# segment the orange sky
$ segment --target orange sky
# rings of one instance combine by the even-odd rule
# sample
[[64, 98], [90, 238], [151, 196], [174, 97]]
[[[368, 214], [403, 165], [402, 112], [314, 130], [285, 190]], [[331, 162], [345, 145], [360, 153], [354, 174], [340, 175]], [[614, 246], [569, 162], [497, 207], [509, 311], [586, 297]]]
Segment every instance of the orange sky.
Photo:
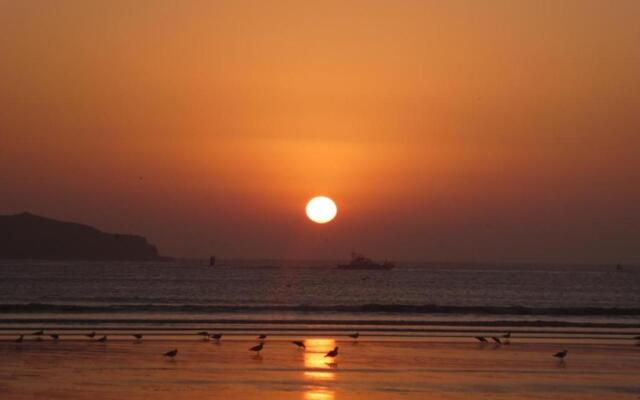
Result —
[[[0, 213], [29, 211], [61, 219], [85, 222], [107, 230], [144, 234], [168, 255], [237, 257], [344, 258], [354, 249], [379, 257], [410, 260], [505, 261], [640, 262], [640, 1], [317, 1], [24, 1], [0, 1]], [[310, 223], [303, 214], [306, 201], [317, 193], [333, 197], [339, 205], [338, 219], [324, 227]]]

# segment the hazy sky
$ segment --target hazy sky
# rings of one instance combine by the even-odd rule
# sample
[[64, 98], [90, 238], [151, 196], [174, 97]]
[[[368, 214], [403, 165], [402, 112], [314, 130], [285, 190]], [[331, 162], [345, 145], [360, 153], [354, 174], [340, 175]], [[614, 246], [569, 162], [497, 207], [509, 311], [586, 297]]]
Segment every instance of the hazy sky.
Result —
[[[70, 1], [0, 0], [0, 213], [30, 212], [91, 224], [107, 231], [138, 233], [147, 236], [165, 255], [345, 259], [353, 249], [378, 257], [406, 260], [640, 262], [640, 1], [512, 1], [369, 1]], [[327, 225], [312, 224], [303, 213], [306, 201], [317, 193], [333, 197], [339, 205], [338, 219]]]

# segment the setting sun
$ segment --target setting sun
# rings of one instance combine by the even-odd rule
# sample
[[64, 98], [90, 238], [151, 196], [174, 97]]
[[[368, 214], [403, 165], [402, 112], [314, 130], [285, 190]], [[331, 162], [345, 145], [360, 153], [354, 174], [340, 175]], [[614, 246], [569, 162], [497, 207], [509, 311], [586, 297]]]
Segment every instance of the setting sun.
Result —
[[306, 208], [306, 213], [309, 219], [314, 222], [323, 224], [329, 222], [334, 219], [337, 213], [337, 206], [333, 200], [325, 196], [319, 196], [315, 197], [308, 202]]

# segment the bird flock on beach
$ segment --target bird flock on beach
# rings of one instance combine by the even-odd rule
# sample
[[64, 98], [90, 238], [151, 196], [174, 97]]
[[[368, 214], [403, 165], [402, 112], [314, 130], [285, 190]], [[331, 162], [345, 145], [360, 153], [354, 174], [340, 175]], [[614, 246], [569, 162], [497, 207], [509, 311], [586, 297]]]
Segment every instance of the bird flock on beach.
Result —
[[[488, 344], [493, 342], [495, 346], [510, 345], [511, 332], [507, 332], [499, 336], [491, 336], [488, 338], [484, 336], [475, 336], [474, 338], [482, 345]], [[220, 343], [223, 333], [215, 333], [211, 334], [206, 331], [201, 331], [196, 333], [204, 340], [212, 340], [216, 343]], [[257, 336], [259, 343], [248, 350], [259, 356], [265, 345], [267, 337], [265, 334], [261, 334]], [[105, 343], [108, 339], [107, 335], [103, 335], [97, 338], [97, 333], [94, 331], [84, 335], [84, 336], [96, 342]], [[552, 355], [552, 357], [557, 358], [561, 364], [568, 355], [568, 350], [565, 349]], [[336, 346], [334, 349], [326, 353], [324, 357], [334, 359], [338, 356], [339, 347]], [[178, 355], [178, 349], [176, 348], [164, 353], [164, 356], [173, 360]], [[294, 340], [291, 343], [301, 350], [306, 350], [305, 342], [301, 340]], [[41, 340], [45, 334], [44, 330], [39, 330], [34, 332], [29, 335], [34, 337], [38, 340]], [[360, 333], [356, 332], [347, 336], [357, 342], [360, 337]], [[47, 335], [54, 341], [60, 340], [60, 335], [55, 333]], [[139, 342], [145, 337], [141, 334], [134, 334], [131, 336]], [[23, 343], [25, 335], [21, 334], [15, 340], [16, 343]], [[640, 347], [640, 336], [636, 336], [632, 338], [636, 343]]]
[[[264, 347], [267, 335], [263, 334], [256, 336], [260, 343], [248, 349], [259, 356]], [[206, 340], [213, 340], [218, 344], [224, 335], [221, 333], [210, 334], [206, 331], [201, 331], [196, 334]], [[86, 337], [100, 343], [105, 343], [108, 339], [107, 335], [103, 335], [96, 339], [97, 333], [94, 331], [84, 335]], [[334, 349], [325, 354], [325, 357], [333, 359], [338, 356], [339, 347], [336, 346]], [[178, 349], [176, 348], [164, 353], [163, 355], [174, 360], [178, 353]], [[42, 340], [42, 338], [45, 334], [44, 330], [38, 330], [30, 334], [33, 336], [38, 340]], [[306, 350], [305, 342], [300, 340], [291, 341], [292, 344], [296, 345], [299, 349]], [[354, 340], [357, 341], [360, 336], [358, 332], [347, 336]], [[144, 337], [142, 334], [133, 334], [132, 336], [138, 341], [142, 341]], [[49, 337], [55, 341], [57, 341], [61, 338], [59, 334], [50, 334]], [[18, 343], [23, 343], [25, 335], [19, 335], [15, 342]]]

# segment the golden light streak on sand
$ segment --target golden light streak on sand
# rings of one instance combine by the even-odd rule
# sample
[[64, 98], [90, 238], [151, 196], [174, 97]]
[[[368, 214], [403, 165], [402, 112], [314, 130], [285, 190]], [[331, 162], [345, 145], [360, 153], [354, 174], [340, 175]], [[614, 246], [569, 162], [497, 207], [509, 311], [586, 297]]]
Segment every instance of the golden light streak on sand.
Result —
[[332, 367], [328, 364], [333, 361], [324, 357], [326, 353], [334, 349], [336, 343], [334, 339], [324, 338], [315, 338], [305, 340], [306, 349], [304, 357], [304, 363], [305, 369], [304, 373], [305, 377], [316, 380], [335, 380], [335, 374], [332, 370]]
[[333, 400], [335, 397], [334, 392], [329, 390], [320, 389], [318, 390], [310, 390], [305, 392], [304, 395], [304, 399], [307, 400]]
[[334, 348], [336, 343], [334, 339], [324, 338], [305, 339], [306, 350], [304, 357], [304, 379], [315, 385], [305, 390], [304, 397], [305, 400], [334, 400], [334, 392], [325, 387], [321, 386], [321, 382], [332, 381], [336, 379], [336, 374], [331, 370], [332, 366], [328, 365], [331, 361], [324, 357], [326, 353], [330, 351]]

